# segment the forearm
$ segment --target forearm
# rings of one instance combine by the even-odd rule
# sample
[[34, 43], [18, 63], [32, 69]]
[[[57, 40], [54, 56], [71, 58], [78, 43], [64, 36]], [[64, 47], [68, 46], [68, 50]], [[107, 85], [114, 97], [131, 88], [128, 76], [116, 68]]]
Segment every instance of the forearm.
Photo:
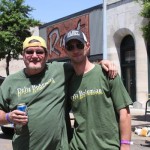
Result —
[[6, 119], [6, 112], [5, 112], [1, 110], [0, 111], [0, 125], [3, 125], [8, 123], [8, 121]]
[[[130, 113], [129, 108], [123, 108], [125, 109], [121, 109], [120, 112], [120, 120], [119, 124], [120, 128], [120, 141], [123, 140], [131, 141], [131, 117]], [[121, 150], [128, 150], [130, 149], [130, 145], [128, 144], [121, 144]]]
[[120, 116], [120, 127], [121, 139], [124, 140], [131, 140], [131, 117], [129, 113], [121, 115]]

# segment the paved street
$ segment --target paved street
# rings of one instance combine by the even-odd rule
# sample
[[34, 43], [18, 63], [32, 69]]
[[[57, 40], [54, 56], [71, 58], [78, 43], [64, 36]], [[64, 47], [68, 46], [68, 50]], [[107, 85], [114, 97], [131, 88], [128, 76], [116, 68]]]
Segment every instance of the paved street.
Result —
[[11, 141], [12, 137], [13, 136], [8, 136], [4, 135], [2, 131], [1, 130], [0, 128], [0, 150], [12, 150], [12, 142], [11, 144], [12, 140]]
[[146, 137], [138, 136], [138, 135], [134, 133], [135, 129], [135, 127], [140, 128], [145, 127], [149, 127], [150, 125], [150, 114], [148, 115], [147, 120], [146, 122], [145, 119], [145, 115], [144, 117], [145, 112], [144, 109], [132, 109], [131, 107], [132, 123], [132, 141], [134, 142], [132, 146], [131, 144], [131, 150], [150, 150], [150, 137]]

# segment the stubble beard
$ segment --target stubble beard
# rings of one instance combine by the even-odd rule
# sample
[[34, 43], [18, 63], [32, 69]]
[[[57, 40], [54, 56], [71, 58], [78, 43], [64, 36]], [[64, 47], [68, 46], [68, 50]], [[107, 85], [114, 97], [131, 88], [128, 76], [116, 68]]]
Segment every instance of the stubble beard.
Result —
[[74, 59], [72, 59], [72, 63], [78, 65], [79, 65], [85, 62], [86, 61], [86, 57], [82, 57], [84, 58]]

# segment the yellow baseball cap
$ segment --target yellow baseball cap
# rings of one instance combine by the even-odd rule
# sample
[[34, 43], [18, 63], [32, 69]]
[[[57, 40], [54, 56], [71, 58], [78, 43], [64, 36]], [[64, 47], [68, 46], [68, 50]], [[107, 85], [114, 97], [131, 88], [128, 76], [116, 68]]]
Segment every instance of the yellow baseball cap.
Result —
[[[32, 37], [27, 37], [23, 43], [23, 50], [29, 47], [36, 47], [34, 46], [45, 47], [43, 48], [47, 49], [46, 43], [44, 39], [42, 37], [38, 36], [30, 36]], [[30, 41], [35, 40], [37, 41], [32, 42]]]

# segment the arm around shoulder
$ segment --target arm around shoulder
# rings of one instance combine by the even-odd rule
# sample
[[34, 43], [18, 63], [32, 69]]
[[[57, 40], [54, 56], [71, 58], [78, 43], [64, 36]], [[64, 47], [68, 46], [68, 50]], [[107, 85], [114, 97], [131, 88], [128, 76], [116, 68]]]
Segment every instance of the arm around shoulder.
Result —
[[118, 71], [117, 67], [112, 61], [108, 60], [101, 60], [99, 63], [106, 72], [108, 72], [108, 76], [113, 79], [114, 78], [115, 78], [118, 73]]

